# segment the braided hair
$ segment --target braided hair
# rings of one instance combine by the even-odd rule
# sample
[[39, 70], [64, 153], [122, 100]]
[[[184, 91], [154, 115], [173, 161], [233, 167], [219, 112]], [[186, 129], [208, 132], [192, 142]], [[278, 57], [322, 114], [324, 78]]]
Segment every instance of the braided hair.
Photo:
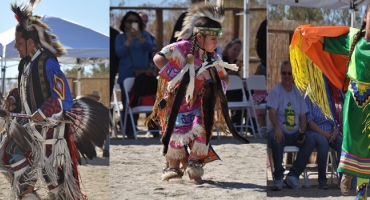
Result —
[[[201, 17], [195, 22], [194, 26], [196, 27], [200, 27], [217, 28], [222, 28], [221, 24], [218, 22], [207, 17]], [[196, 40], [196, 35], [198, 34], [193, 32], [192, 36], [188, 39], [191, 39], [192, 41], [192, 45], [191, 54], [193, 54], [195, 46]], [[206, 35], [203, 36], [206, 37]]]
[[[352, 55], [353, 51], [354, 51], [355, 46], [360, 39], [362, 35], [363, 36], [364, 35], [363, 30], [364, 30], [366, 26], [366, 22], [364, 20], [363, 22], [360, 29], [354, 36], [353, 42], [352, 42], [350, 50], [348, 56], [347, 66], [348, 68]], [[370, 7], [370, 3], [366, 6], [365, 13], [367, 13], [369, 11]]]

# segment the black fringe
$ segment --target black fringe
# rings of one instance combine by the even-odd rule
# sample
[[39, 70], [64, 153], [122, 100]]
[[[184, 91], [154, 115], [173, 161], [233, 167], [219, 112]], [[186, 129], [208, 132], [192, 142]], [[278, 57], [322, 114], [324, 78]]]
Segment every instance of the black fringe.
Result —
[[187, 85], [189, 84], [190, 79], [189, 75], [189, 71], [184, 74], [184, 75], [177, 90], [177, 91], [170, 115], [169, 117], [165, 131], [163, 134], [161, 141], [164, 146], [162, 150], [163, 155], [166, 155], [167, 153], [169, 143], [175, 124], [176, 119], [179, 111], [179, 109], [183, 101], [186, 94]]
[[204, 91], [202, 95], [202, 110], [203, 126], [205, 130], [206, 134], [206, 146], [209, 143], [212, 133], [214, 121], [215, 106], [216, 100], [215, 86], [213, 82], [208, 83], [204, 84]]
[[[239, 135], [232, 122], [229, 115], [228, 103], [227, 98], [223, 91], [221, 80], [218, 74], [218, 73], [215, 72], [210, 74], [214, 76], [213, 77], [215, 84], [214, 83], [216, 95], [217, 96], [221, 99], [220, 100], [222, 113], [229, 130], [234, 138], [240, 141], [245, 144], [249, 144], [251, 142], [245, 138]], [[210, 69], [214, 70], [213, 68]]]

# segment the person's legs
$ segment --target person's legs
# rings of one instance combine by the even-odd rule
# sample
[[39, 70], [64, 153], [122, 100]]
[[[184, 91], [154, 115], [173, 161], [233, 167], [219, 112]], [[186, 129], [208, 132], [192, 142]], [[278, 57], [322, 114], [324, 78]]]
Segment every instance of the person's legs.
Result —
[[[271, 147], [273, 160], [274, 168], [274, 174], [275, 180], [281, 180], [284, 178], [284, 174], [283, 174], [285, 170], [282, 165], [283, 156], [284, 148], [286, 144], [286, 140], [282, 140], [279, 144], [275, 139], [275, 131], [273, 130], [274, 131], [270, 131], [268, 139], [268, 145], [270, 149]], [[285, 133], [284, 136], [285, 138]]]
[[107, 135], [106, 140], [104, 146], [103, 153], [103, 157], [109, 157], [109, 153], [110, 139], [110, 135]]
[[323, 136], [319, 134], [315, 134], [313, 137], [315, 142], [315, 146], [317, 150], [317, 155], [318, 175], [318, 181], [320, 186], [327, 183], [326, 173], [327, 157], [328, 159], [329, 144], [327, 139]]
[[195, 138], [189, 143], [190, 151], [188, 162], [188, 165], [186, 171], [188, 174], [191, 181], [195, 184], [200, 184], [202, 183], [202, 179], [201, 177], [203, 176], [204, 172], [203, 168], [204, 164], [200, 159], [201, 156], [205, 156], [208, 155], [209, 149], [209, 145], [206, 145], [206, 137], [200, 136], [195, 136]]
[[290, 135], [291, 137], [289, 138], [292, 143], [296, 146], [299, 147], [299, 152], [298, 152], [296, 160], [293, 162], [292, 167], [286, 178], [285, 182], [289, 187], [294, 188], [300, 188], [301, 186], [299, 183], [299, 176], [304, 170], [309, 160], [309, 158], [315, 146], [314, 138], [310, 135], [306, 134], [305, 140], [302, 144], [298, 144], [297, 140], [298, 138], [298, 131], [297, 133], [291, 134]]
[[166, 166], [163, 168], [162, 181], [170, 181], [176, 183], [181, 183], [182, 181], [183, 172], [180, 168], [180, 165], [181, 161], [188, 158], [188, 153], [184, 145], [179, 144], [172, 140], [170, 140], [167, 153], [166, 156]]

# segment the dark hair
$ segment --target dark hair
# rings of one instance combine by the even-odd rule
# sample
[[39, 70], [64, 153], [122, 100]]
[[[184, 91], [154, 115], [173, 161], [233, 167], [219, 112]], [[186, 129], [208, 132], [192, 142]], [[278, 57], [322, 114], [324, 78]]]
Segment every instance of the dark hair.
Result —
[[201, 17], [195, 22], [194, 27], [200, 27], [217, 28], [222, 28], [221, 24], [218, 22], [211, 19], [207, 17]]
[[141, 18], [137, 12], [132, 11], [128, 11], [124, 16], [121, 21], [121, 23], [119, 27], [120, 30], [124, 32], [125, 32], [125, 26], [124, 24], [129, 16], [132, 15], [136, 16], [137, 20], [138, 18], [139, 24], [139, 30], [142, 32], [144, 30], [144, 26]]
[[17, 24], [16, 28], [16, 32], [20, 32], [21, 33], [21, 37], [25, 39], [26, 40], [31, 39], [37, 44], [41, 43], [40, 42], [38, 32], [34, 27], [33, 30], [29, 31], [26, 30], [22, 25], [18, 24]]
[[242, 45], [242, 42], [239, 38], [235, 38], [230, 41], [229, 42], [225, 47], [222, 52], [222, 56], [225, 57], [223, 56], [227, 56], [227, 51], [231, 48], [233, 44], [238, 44]]
[[[217, 28], [222, 28], [221, 24], [218, 22], [207, 17], [201, 17], [195, 22], [194, 27], [200, 27]], [[195, 45], [196, 35], [192, 34], [192, 36], [188, 39], [191, 39], [192, 37], [193, 43], [191, 53], [195, 52], [194, 51]]]
[[[364, 20], [363, 22], [360, 29], [354, 36], [353, 42], [352, 42], [350, 50], [348, 55], [347, 68], [348, 68], [352, 55], [354, 48], [357, 43], [361, 37], [362, 36], [364, 35], [363, 30], [364, 30], [366, 26], [366, 22]], [[366, 9], [365, 8], [365, 13], [367, 13], [369, 11], [370, 7], [370, 3], [368, 3]]]
[[281, 71], [283, 67], [283, 66], [287, 65], [291, 66], [291, 64], [289, 60], [284, 60], [281, 65], [280, 70]]

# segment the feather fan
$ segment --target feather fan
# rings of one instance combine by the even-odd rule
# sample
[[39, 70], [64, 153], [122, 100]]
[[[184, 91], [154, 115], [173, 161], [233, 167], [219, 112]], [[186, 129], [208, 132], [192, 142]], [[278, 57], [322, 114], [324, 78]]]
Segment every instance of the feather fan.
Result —
[[79, 150], [83, 157], [87, 156], [90, 160], [96, 155], [95, 148], [92, 143], [101, 148], [102, 148], [107, 135], [109, 134], [109, 110], [102, 104], [91, 99], [87, 98], [82, 98], [78, 99], [75, 99], [71, 111], [65, 113], [72, 122], [70, 126], [70, 130], [72, 134], [73, 140], [78, 150]]

